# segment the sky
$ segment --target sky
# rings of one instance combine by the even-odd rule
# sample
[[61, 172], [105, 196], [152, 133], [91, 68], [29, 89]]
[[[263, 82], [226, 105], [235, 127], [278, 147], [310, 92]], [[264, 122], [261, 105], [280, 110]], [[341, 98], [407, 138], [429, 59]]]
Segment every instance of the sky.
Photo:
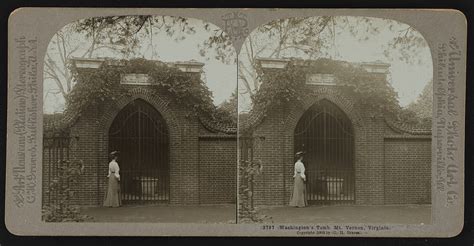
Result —
[[421, 92], [426, 84], [432, 79], [433, 75], [432, 60], [430, 51], [428, 47], [422, 49], [420, 56], [423, 63], [419, 64], [409, 64], [399, 60], [390, 61], [384, 56], [380, 45], [385, 43], [397, 33], [386, 29], [369, 41], [358, 41], [348, 34], [342, 35], [336, 40], [339, 55], [338, 59], [355, 62], [367, 62], [379, 60], [390, 64], [390, 68], [391, 84], [398, 93], [400, 105], [405, 106], [414, 101]]

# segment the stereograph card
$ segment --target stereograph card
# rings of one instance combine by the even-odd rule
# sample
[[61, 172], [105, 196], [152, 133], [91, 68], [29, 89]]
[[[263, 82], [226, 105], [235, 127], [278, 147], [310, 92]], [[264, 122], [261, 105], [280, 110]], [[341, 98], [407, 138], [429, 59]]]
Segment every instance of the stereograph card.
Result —
[[452, 237], [462, 232], [464, 216], [464, 156], [467, 29], [465, 16], [457, 10], [443, 9], [232, 9], [86, 8], [19, 8], [10, 15], [8, 26], [8, 88], [5, 222], [9, 231], [16, 235], [145, 236], [293, 236], [316, 237]]

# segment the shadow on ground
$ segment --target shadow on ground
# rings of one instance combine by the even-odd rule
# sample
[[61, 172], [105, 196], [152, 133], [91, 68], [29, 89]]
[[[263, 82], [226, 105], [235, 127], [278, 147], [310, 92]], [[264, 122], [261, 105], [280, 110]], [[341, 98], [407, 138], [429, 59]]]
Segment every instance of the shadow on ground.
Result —
[[367, 206], [345, 205], [335, 205], [333, 206], [310, 206], [303, 208], [296, 208], [287, 206], [283, 207], [259, 207], [258, 210], [265, 215], [271, 216], [273, 223], [373, 223], [396, 224], [431, 224], [431, 205], [426, 205], [380, 206]]
[[117, 208], [96, 207], [90, 208], [82, 208], [81, 213], [92, 216], [94, 222], [141, 222], [164, 223], [235, 223], [236, 219], [236, 205], [212, 205], [190, 206], [179, 206], [157, 205], [148, 205], [146, 206], [124, 206]]

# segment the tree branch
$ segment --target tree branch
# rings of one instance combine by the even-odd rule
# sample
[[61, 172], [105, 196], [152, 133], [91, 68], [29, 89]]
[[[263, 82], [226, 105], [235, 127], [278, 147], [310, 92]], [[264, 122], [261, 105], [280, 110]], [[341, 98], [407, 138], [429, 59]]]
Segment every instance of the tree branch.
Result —
[[62, 84], [62, 82], [58, 76], [53, 72], [52, 73], [51, 67], [47, 66], [49, 65], [48, 62], [45, 62], [45, 65], [51, 70], [43, 70], [51, 77], [52, 77], [59, 89], [65, 99], [67, 94]]

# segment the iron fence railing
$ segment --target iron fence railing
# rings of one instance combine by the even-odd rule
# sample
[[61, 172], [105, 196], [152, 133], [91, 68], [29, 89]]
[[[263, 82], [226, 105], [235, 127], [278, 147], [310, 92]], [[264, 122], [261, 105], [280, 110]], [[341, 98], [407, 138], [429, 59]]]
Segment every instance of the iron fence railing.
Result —
[[70, 145], [71, 139], [68, 134], [51, 134], [53, 135], [44, 136], [43, 139], [43, 205], [49, 205], [55, 203], [59, 198], [58, 190], [49, 189], [55, 180], [59, 180], [60, 172], [60, 166], [69, 163], [70, 153]]
[[306, 170], [306, 176], [307, 200], [311, 203], [353, 203], [355, 199], [354, 174], [354, 170], [349, 168], [344, 169], [342, 168], [336, 168], [326, 167], [324, 168], [318, 168], [315, 170]]

